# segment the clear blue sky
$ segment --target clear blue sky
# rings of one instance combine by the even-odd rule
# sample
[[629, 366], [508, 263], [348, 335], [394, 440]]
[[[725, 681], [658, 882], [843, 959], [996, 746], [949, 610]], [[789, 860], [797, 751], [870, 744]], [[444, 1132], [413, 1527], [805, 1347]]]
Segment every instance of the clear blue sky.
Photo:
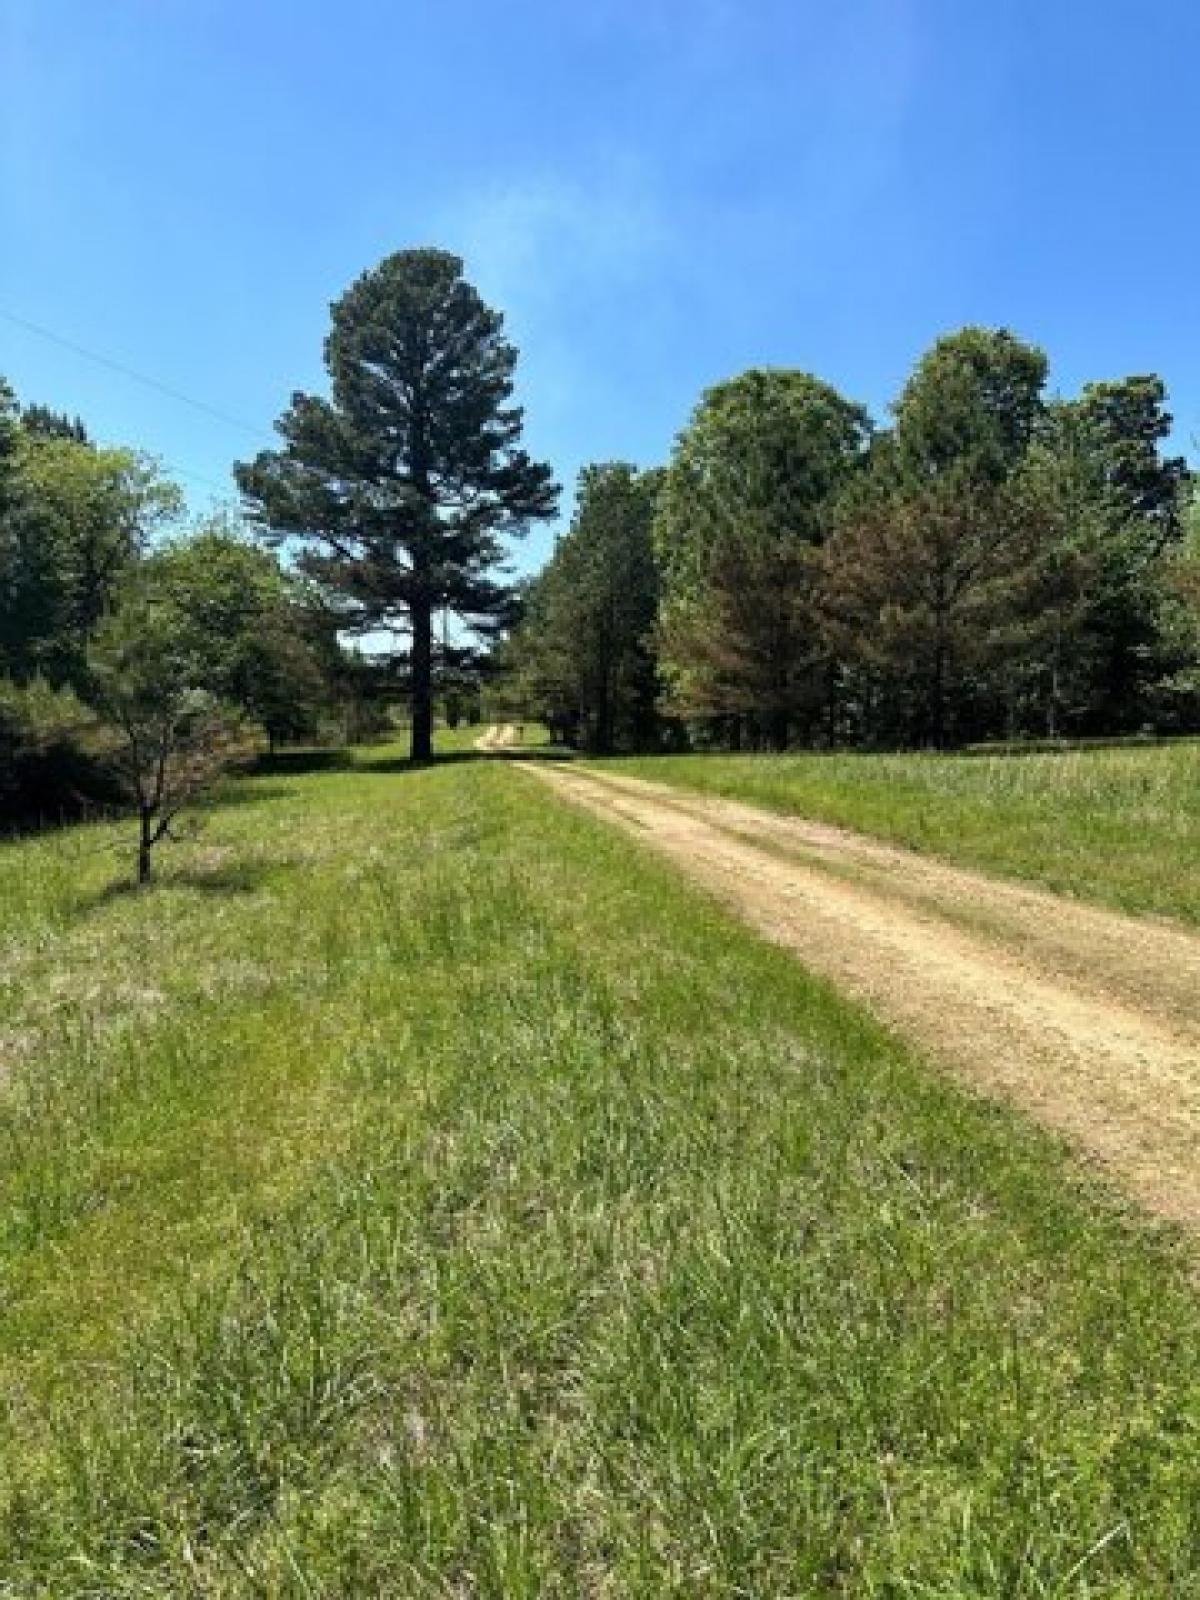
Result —
[[[484, 294], [506, 312], [518, 346], [529, 441], [569, 484], [586, 459], [662, 460], [703, 387], [755, 363], [813, 369], [880, 414], [934, 336], [969, 321], [1008, 325], [1049, 350], [1054, 387], [1068, 393], [1088, 378], [1156, 369], [1168, 380], [1182, 446], [1200, 430], [1200, 5], [1194, 0], [370, 0], [0, 0], [0, 306], [267, 430], [293, 388], [318, 386], [328, 303], [362, 269], [393, 249], [431, 242], [458, 250]], [[219, 485], [257, 441], [0, 320], [0, 368], [23, 396], [81, 413], [101, 438], [136, 443]], [[521, 564], [539, 564], [549, 534], [528, 544]]]

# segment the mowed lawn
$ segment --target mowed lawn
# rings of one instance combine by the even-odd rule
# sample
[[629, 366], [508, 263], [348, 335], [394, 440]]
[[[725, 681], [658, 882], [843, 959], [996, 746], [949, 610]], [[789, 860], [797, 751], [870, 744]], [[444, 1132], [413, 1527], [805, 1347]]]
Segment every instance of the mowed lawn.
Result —
[[128, 829], [86, 828], [0, 849], [0, 1050], [10, 1081], [0, 1105], [0, 1595], [17, 1596], [665, 1596], [1200, 1596], [1200, 1311], [1186, 1250], [1120, 1211], [1044, 1137], [953, 1089], [779, 951], [760, 943], [625, 837], [560, 805], [519, 768], [484, 759], [413, 771], [386, 749], [345, 770], [279, 772], [232, 786], [199, 840], [163, 855], [159, 888], [127, 894]]
[[1007, 876], [1032, 879], [1059, 891], [1132, 911], [1164, 914], [1189, 922], [1200, 922], [1200, 741], [1168, 745], [1078, 749], [1042, 753], [953, 755], [901, 754], [690, 755], [620, 761], [617, 770], [840, 825]]

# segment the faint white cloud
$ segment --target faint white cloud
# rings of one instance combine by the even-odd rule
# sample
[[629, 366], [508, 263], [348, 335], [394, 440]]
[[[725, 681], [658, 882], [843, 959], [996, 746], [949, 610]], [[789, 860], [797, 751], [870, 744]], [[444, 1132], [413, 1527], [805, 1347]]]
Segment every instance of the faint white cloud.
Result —
[[615, 158], [595, 180], [572, 180], [553, 173], [530, 173], [462, 195], [449, 208], [435, 234], [464, 258], [466, 273], [488, 302], [504, 313], [508, 328], [522, 352], [520, 384], [538, 428], [553, 436], [578, 407], [589, 383], [580, 324], [645, 289], [669, 247], [669, 234], [661, 209], [631, 164]]
[[610, 285], [618, 289], [641, 275], [648, 261], [665, 245], [667, 229], [645, 186], [617, 164], [596, 182], [573, 181], [554, 174], [533, 174], [495, 183], [463, 197], [452, 206], [440, 232], [464, 257], [469, 275], [487, 297], [515, 314], [527, 315], [553, 308], [562, 295], [574, 296], [585, 286]]

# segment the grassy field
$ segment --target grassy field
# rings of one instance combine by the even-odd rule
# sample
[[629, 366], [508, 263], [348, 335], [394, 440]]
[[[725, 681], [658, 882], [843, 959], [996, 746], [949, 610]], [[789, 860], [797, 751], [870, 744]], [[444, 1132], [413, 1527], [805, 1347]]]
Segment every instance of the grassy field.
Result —
[[279, 770], [231, 788], [198, 841], [164, 856], [161, 886], [128, 894], [128, 830], [82, 829], [0, 849], [0, 1056], [12, 1079], [0, 1106], [0, 1592], [2, 1596], [592, 1596], [1183, 1597], [1200, 1595], [1200, 1312], [1183, 1251], [1118, 1212], [1048, 1141], [949, 1087], [780, 952], [755, 940], [623, 837], [554, 803], [529, 777], [501, 763], [455, 761], [416, 773], [383, 749], [344, 770]]
[[620, 762], [620, 770], [861, 830], [924, 851], [1006, 875], [1039, 881], [1057, 890], [1134, 911], [1166, 914], [1190, 922], [1200, 922], [1200, 742], [1171, 745], [986, 756], [806, 754], [786, 755], [653, 757]]

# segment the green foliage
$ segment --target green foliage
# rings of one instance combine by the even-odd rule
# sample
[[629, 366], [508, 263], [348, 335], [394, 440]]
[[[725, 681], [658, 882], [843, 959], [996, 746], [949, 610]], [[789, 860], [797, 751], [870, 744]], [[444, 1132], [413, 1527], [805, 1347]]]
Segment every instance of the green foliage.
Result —
[[678, 442], [665, 478], [654, 534], [663, 587], [660, 651], [672, 709], [687, 717], [753, 718], [778, 743], [785, 743], [796, 718], [810, 722], [824, 695], [828, 663], [814, 616], [815, 553], [830, 532], [833, 503], [861, 461], [870, 429], [866, 413], [817, 379], [800, 372], [754, 370], [708, 391]]
[[203, 681], [213, 693], [261, 723], [273, 742], [312, 734], [321, 711], [330, 703], [333, 679], [342, 668], [336, 656], [331, 660], [330, 641], [319, 639], [323, 619], [314, 614], [315, 599], [285, 574], [274, 555], [244, 539], [237, 518], [219, 512], [185, 538], [158, 551], [154, 558], [156, 580], [166, 588], [203, 656]]
[[1165, 569], [1181, 531], [1181, 513], [1186, 496], [1187, 472], [1183, 459], [1162, 457], [1160, 446], [1172, 427], [1160, 378], [1138, 375], [1121, 381], [1086, 385], [1075, 406], [1091, 447], [1107, 505], [1112, 508], [1108, 533], [1099, 546], [1090, 592], [1086, 642], [1093, 673], [1087, 707], [1076, 725], [1089, 732], [1133, 730], [1154, 719], [1163, 704], [1156, 685], [1179, 671], [1181, 664], [1171, 653], [1171, 642], [1161, 635]]
[[116, 804], [120, 797], [107, 763], [108, 741], [93, 715], [69, 689], [56, 689], [40, 678], [20, 686], [0, 677], [0, 827], [71, 820], [94, 809]]
[[67, 440], [81, 444], [88, 444], [90, 440], [87, 430], [81, 418], [58, 412], [41, 404], [33, 404], [21, 408], [20, 419], [22, 427], [28, 432], [42, 437]]
[[1155, 686], [1156, 695], [1165, 702], [1173, 719], [1192, 727], [1200, 720], [1200, 496], [1194, 491], [1184, 511], [1180, 539], [1161, 561], [1162, 591], [1158, 618], [1162, 656], [1172, 667]]
[[8, 432], [9, 446], [0, 441], [7, 486], [0, 494], [0, 671], [22, 683], [40, 675], [57, 685], [81, 687], [88, 639], [111, 603], [119, 581], [159, 529], [178, 516], [182, 502], [178, 488], [163, 478], [152, 459], [126, 449], [101, 449], [79, 439], [71, 430], [29, 427]]
[[[1188, 474], [1184, 462], [1161, 452], [1171, 424], [1161, 380], [1149, 375], [1086, 385], [1078, 399], [1044, 402], [1047, 357], [1006, 330], [968, 327], [937, 340], [902, 389], [891, 430], [872, 434], [866, 414], [805, 373], [755, 370], [707, 392], [677, 444], [656, 503], [655, 547], [660, 593], [654, 634], [666, 710], [685, 721], [695, 744], [949, 745], [997, 737], [1081, 735], [1196, 727], [1199, 645], [1187, 617], [1188, 561], [1177, 549]], [[529, 620], [508, 649], [511, 679], [541, 685], [537, 704], [564, 729], [587, 725], [578, 678], [599, 648], [603, 628], [586, 604], [593, 576], [567, 541], [529, 597]]]
[[1110, 490], [1091, 426], [1076, 404], [1057, 402], [1048, 407], [1014, 477], [1014, 516], [1029, 532], [1027, 580], [1014, 636], [1016, 646], [1002, 666], [1009, 728], [1036, 729], [1050, 738], [1083, 724], [1096, 695], [1108, 598], [1104, 582], [1114, 574], [1117, 553], [1131, 538], [1127, 512]]
[[508, 598], [493, 576], [503, 557], [503, 541], [553, 512], [557, 493], [548, 467], [533, 462], [521, 447], [522, 413], [511, 401], [517, 353], [502, 331], [502, 320], [462, 277], [462, 262], [445, 252], [427, 249], [396, 253], [360, 277], [335, 305], [325, 354], [333, 391], [329, 400], [299, 393], [278, 424], [285, 446], [236, 469], [240, 486], [256, 519], [275, 534], [304, 543], [303, 569], [338, 598], [346, 627], [370, 633], [386, 628], [406, 636], [414, 756], [425, 760], [431, 752], [436, 611], [452, 612], [468, 626], [483, 629], [507, 616]]
[[544, 720], [561, 740], [600, 753], [647, 747], [656, 739], [658, 685], [652, 637], [658, 604], [658, 578], [651, 533], [662, 473], [640, 473], [624, 462], [587, 466], [580, 475], [576, 513], [571, 526], [526, 597], [524, 620], [509, 651], [519, 665], [514, 690], [524, 713]]
[[1190, 475], [1182, 457], [1162, 457], [1161, 446], [1171, 431], [1172, 417], [1166, 409], [1166, 387], [1158, 375], [1138, 375], [1115, 381], [1086, 384], [1076, 405], [1094, 437], [1107, 486], [1123, 505], [1128, 517], [1137, 521], [1146, 531], [1145, 540], [1151, 554], [1163, 549], [1179, 535], [1182, 496]]
[[1022, 458], [1040, 420], [1048, 364], [1044, 352], [1015, 338], [1009, 331], [970, 326], [940, 338], [920, 361], [895, 405], [895, 465], [901, 481], [928, 484], [950, 478], [962, 488], [1004, 485]]
[[823, 595], [830, 638], [849, 671], [846, 732], [872, 741], [942, 744], [1002, 733], [1116, 732], [1136, 728], [1165, 707], [1154, 686], [1180, 667], [1162, 634], [1163, 558], [1177, 533], [1183, 462], [1161, 458], [1158, 448], [1170, 425], [1159, 379], [1141, 378], [1086, 386], [1079, 400], [1041, 405], [1046, 358], [1008, 333], [971, 328], [941, 340], [921, 362], [897, 404], [895, 430], [874, 452], [871, 475], [843, 505], [838, 535], [829, 546]]
[[873, 454], [871, 479], [842, 503], [838, 532], [824, 560], [821, 602], [833, 648], [861, 674], [853, 688], [866, 705], [864, 719], [903, 730], [904, 738], [941, 746], [961, 732], [972, 705], [994, 688], [995, 672], [1014, 645], [1014, 625], [1026, 610], [1038, 531], [1013, 494], [1013, 485], [1040, 418], [1046, 357], [1004, 332], [969, 328], [940, 340], [920, 364], [898, 400], [893, 437]]

